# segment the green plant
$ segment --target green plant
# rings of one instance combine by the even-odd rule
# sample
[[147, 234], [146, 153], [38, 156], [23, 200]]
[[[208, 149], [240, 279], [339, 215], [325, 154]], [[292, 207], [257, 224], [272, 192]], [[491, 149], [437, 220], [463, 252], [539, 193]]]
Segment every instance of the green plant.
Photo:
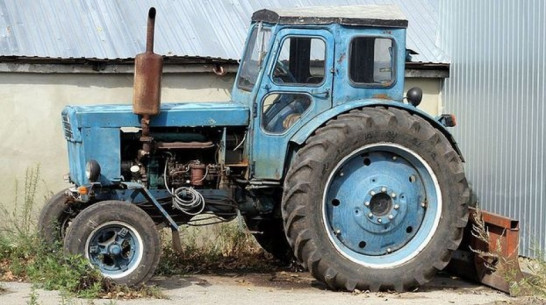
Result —
[[30, 305], [38, 305], [38, 298], [39, 296], [35, 290], [35, 289], [33, 286], [29, 295], [29, 301], [27, 301], [27, 304]]
[[238, 269], [267, 271], [277, 268], [273, 259], [261, 249], [249, 232], [236, 221], [231, 221], [208, 226], [185, 226], [180, 228], [181, 235], [182, 253], [175, 252], [170, 244], [172, 232], [165, 230], [162, 235], [163, 253], [156, 274], [163, 275], [171, 275], [189, 273], [195, 273], [207, 271], [217, 271]]

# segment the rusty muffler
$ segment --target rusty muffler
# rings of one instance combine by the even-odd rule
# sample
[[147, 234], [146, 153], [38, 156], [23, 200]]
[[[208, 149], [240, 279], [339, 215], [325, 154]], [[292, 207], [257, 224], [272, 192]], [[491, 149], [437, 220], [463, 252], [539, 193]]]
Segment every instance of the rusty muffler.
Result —
[[145, 53], [138, 54], [135, 58], [134, 84], [133, 107], [133, 113], [144, 116], [153, 116], [159, 114], [160, 104], [161, 78], [162, 74], [163, 60], [162, 56], [153, 52], [154, 38], [154, 32], [156, 11], [153, 7], [149, 9], [148, 18], [146, 49]]

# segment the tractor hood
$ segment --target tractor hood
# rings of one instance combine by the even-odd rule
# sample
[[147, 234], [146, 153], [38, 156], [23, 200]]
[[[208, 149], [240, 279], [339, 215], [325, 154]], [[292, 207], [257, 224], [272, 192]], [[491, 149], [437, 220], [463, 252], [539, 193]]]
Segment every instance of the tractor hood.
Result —
[[[162, 104], [159, 115], [151, 118], [150, 126], [158, 126], [165, 127], [174, 126], [178, 127], [209, 126], [244, 126], [248, 125], [249, 119], [249, 108], [241, 104], [230, 102], [206, 102], [194, 103], [189, 102], [187, 103], [176, 103]], [[66, 132], [67, 124], [71, 125], [71, 129], [80, 128], [91, 128], [95, 127], [102, 128], [140, 127], [140, 117], [133, 113], [132, 105], [126, 104], [121, 105], [105, 105], [83, 106], [66, 106], [63, 111], [63, 119]]]
[[[124, 105], [67, 106], [62, 111], [62, 119], [64, 134], [67, 141], [70, 172], [70, 180], [77, 185], [82, 185], [88, 183], [85, 173], [86, 163], [90, 160], [96, 160], [102, 168], [99, 181], [104, 185], [108, 185], [120, 180], [120, 144], [120, 129], [124, 127], [140, 127], [140, 116], [133, 113], [132, 105], [126, 104]], [[186, 103], [162, 104], [159, 115], [151, 117], [150, 127], [172, 127], [225, 126], [248, 126], [249, 120], [249, 108], [241, 104], [230, 102], [207, 102], [203, 103]]]

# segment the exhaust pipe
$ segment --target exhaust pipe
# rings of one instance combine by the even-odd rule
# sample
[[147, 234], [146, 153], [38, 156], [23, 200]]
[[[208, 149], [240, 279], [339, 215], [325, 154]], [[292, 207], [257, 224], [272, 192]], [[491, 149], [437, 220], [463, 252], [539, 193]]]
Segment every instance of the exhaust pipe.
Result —
[[[150, 117], [159, 114], [160, 108], [160, 95], [163, 60], [162, 56], [153, 52], [154, 38], [154, 33], [156, 10], [152, 6], [148, 13], [146, 49], [145, 53], [138, 54], [135, 58], [134, 84], [133, 97], [133, 112], [141, 116], [141, 135], [140, 140], [142, 143], [142, 148], [138, 153], [137, 159], [140, 161], [150, 154], [153, 139], [150, 134]], [[142, 175], [142, 181], [147, 180], [145, 171]]]

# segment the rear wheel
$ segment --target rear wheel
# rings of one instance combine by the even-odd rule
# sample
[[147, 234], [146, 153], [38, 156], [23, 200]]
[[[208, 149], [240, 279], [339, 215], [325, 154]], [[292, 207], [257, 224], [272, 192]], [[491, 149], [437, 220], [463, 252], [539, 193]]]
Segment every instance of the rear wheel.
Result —
[[73, 254], [81, 254], [89, 260], [91, 264], [100, 270], [102, 274], [118, 283], [132, 286], [143, 283], [152, 276], [158, 264], [160, 256], [160, 241], [158, 232], [152, 219], [141, 209], [130, 203], [118, 201], [104, 201], [95, 204], [81, 212], [73, 221], [67, 232], [64, 242], [66, 252]]
[[316, 132], [299, 152], [286, 178], [283, 200], [283, 215], [288, 240], [294, 249], [296, 257], [319, 279], [335, 289], [367, 289], [374, 290], [394, 289], [401, 291], [423, 284], [432, 278], [436, 271], [444, 268], [460, 242], [468, 218], [467, 203], [469, 193], [460, 158], [444, 135], [423, 119], [398, 109], [377, 107], [354, 111], [334, 119]]

